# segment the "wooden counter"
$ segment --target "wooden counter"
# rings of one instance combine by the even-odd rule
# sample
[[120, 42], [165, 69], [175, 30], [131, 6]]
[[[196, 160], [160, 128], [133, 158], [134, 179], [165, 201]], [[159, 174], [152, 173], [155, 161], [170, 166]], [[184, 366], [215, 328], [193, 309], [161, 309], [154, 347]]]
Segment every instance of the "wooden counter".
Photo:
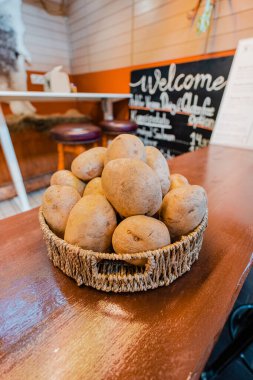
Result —
[[46, 248], [41, 235], [37, 218], [37, 209], [27, 212], [0, 222], [0, 360], [0, 378], [5, 380], [54, 379], [115, 379], [170, 379], [174, 380], [197, 379], [207, 360], [243, 284], [252, 263], [253, 241], [253, 204], [252, 200], [253, 184], [253, 151], [214, 147], [183, 155], [173, 160], [170, 165], [173, 172], [179, 172], [187, 176], [192, 183], [203, 185], [207, 190], [209, 201], [209, 221], [199, 261], [193, 265], [192, 270], [167, 288], [162, 288], [144, 293], [125, 295], [106, 294], [90, 288], [78, 288], [75, 283], [53, 267], [46, 255]]

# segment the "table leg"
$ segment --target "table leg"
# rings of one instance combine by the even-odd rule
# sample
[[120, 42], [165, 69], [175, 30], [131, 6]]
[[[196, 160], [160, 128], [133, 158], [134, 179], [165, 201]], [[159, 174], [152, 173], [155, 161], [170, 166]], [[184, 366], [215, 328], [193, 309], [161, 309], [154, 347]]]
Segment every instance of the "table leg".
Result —
[[102, 107], [104, 120], [113, 120], [113, 104], [111, 99], [104, 99], [106, 98], [102, 99]]
[[24, 186], [23, 179], [21, 174], [20, 169], [15, 153], [7, 125], [2, 111], [1, 104], [0, 105], [0, 139], [2, 146], [3, 152], [6, 159], [7, 164], [18, 196], [20, 200], [22, 211], [30, 210], [30, 207], [26, 191]]

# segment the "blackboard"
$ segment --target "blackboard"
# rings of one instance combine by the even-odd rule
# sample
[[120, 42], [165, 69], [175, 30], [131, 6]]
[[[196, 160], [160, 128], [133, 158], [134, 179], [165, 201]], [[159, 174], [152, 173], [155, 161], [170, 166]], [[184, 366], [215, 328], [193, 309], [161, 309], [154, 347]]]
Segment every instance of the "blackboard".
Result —
[[132, 71], [130, 87], [133, 96], [129, 104], [131, 119], [136, 121], [138, 125], [137, 135], [142, 139], [145, 145], [153, 145], [162, 151], [165, 156], [169, 158], [186, 152], [195, 150], [208, 145], [224, 90], [232, 62], [233, 56], [214, 58], [177, 64], [173, 63], [169, 65]]

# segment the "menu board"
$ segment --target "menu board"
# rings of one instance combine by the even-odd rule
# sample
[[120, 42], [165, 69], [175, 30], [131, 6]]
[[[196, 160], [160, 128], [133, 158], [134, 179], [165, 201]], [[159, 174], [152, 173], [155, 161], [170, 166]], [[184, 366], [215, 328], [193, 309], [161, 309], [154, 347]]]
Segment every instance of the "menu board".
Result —
[[173, 63], [169, 65], [132, 71], [130, 87], [133, 96], [129, 104], [131, 119], [136, 121], [138, 125], [137, 135], [142, 139], [145, 145], [157, 146], [167, 158], [198, 149], [208, 145], [217, 115], [218, 110], [226, 84], [233, 57], [227, 57], [215, 58], [178, 64]]
[[217, 118], [217, 120], [211, 142], [214, 144], [218, 144], [249, 149], [253, 149], [253, 38], [252, 38], [239, 41], [238, 47], [234, 58], [225, 92], [222, 101]]

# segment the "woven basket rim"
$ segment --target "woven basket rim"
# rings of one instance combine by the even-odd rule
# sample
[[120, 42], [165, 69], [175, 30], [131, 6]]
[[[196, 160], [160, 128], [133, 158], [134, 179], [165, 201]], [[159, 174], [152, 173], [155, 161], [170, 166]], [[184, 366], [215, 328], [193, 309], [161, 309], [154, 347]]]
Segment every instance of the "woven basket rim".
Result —
[[207, 225], [208, 215], [208, 209], [206, 209], [206, 212], [201, 222], [193, 231], [186, 235], [183, 235], [180, 240], [158, 249], [154, 250], [145, 251], [137, 253], [126, 253], [122, 254], [97, 252], [90, 250], [86, 250], [78, 246], [73, 245], [67, 242], [56, 235], [49, 227], [45, 219], [42, 210], [42, 206], [39, 209], [39, 219], [40, 225], [42, 229], [54, 242], [58, 246], [64, 246], [65, 248], [75, 252], [82, 256], [83, 255], [89, 255], [95, 257], [99, 259], [120, 260], [127, 260], [145, 258], [150, 258], [150, 256], [155, 256], [165, 252], [171, 251], [175, 249], [183, 248], [185, 245], [190, 243], [196, 236], [204, 231]]

